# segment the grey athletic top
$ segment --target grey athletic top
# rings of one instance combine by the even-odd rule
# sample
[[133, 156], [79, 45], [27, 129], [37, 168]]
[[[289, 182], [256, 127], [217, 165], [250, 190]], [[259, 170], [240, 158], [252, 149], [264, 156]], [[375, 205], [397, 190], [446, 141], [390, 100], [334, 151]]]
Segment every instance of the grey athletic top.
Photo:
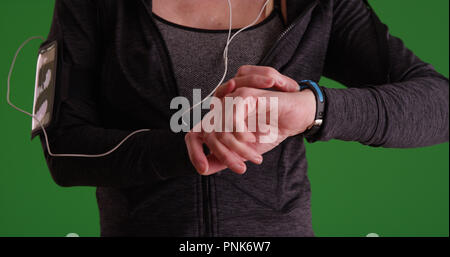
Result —
[[[224, 69], [223, 52], [228, 35], [228, 30], [211, 30], [192, 28], [172, 23], [154, 14], [156, 25], [157, 25], [165, 41], [171, 60], [180, 95], [188, 98], [192, 105], [192, 93], [193, 89], [201, 89], [202, 93], [202, 99], [210, 93], [217, 85], [223, 75]], [[259, 23], [238, 34], [229, 46], [228, 55], [228, 71], [224, 82], [233, 77], [240, 66], [249, 64], [256, 65], [273, 44], [283, 29], [283, 25], [281, 17], [277, 11], [273, 11], [271, 15]], [[237, 32], [237, 29], [232, 30], [232, 35]]]

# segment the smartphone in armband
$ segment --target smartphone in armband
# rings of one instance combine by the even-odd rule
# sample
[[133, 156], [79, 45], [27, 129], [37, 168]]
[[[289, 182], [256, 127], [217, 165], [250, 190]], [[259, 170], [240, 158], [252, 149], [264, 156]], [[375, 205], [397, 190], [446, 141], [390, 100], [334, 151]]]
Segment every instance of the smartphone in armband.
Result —
[[53, 118], [54, 113], [53, 113], [55, 101], [55, 84], [57, 69], [57, 41], [53, 41], [46, 44], [39, 49], [36, 72], [35, 89], [33, 107], [33, 114], [35, 118], [32, 119], [32, 131], [31, 136], [32, 139], [42, 131], [40, 124], [35, 120], [37, 119], [41, 122], [42, 126], [47, 129]]

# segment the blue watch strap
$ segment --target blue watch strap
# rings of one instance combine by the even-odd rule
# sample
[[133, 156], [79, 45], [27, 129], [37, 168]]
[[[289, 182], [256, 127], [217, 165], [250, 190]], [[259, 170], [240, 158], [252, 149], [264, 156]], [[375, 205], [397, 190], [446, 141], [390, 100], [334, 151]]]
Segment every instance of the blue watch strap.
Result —
[[316, 112], [314, 122], [303, 134], [308, 137], [308, 136], [312, 136], [316, 134], [319, 130], [323, 121], [325, 114], [325, 97], [319, 85], [315, 82], [311, 80], [303, 80], [299, 82], [300, 90], [301, 91], [305, 89], [310, 89], [314, 94], [316, 98]]

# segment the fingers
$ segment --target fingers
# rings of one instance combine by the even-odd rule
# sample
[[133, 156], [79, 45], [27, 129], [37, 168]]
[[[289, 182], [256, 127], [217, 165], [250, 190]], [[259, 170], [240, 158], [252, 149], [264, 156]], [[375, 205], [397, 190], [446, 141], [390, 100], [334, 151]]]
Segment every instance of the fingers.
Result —
[[[257, 132], [256, 116], [257, 98], [249, 96], [245, 96], [249, 93], [238, 92], [239, 88], [230, 96], [242, 96], [242, 99], [234, 99], [238, 101], [230, 105], [224, 104], [222, 110], [224, 114], [222, 117], [223, 130], [218, 132], [232, 133], [234, 138], [240, 142], [249, 143], [256, 143], [256, 137], [253, 132]], [[219, 138], [224, 133], [219, 133]], [[251, 160], [251, 158], [247, 158], [246, 160]]]
[[271, 88], [273, 87], [280, 91], [287, 92], [294, 92], [299, 91], [299, 86], [297, 82], [289, 77], [284, 75], [280, 73], [275, 69], [271, 67], [263, 66], [245, 65], [240, 67], [235, 77], [219, 87], [215, 92], [214, 96], [221, 98], [232, 92], [238, 88], [247, 87], [263, 89], [266, 88]]
[[250, 143], [256, 143], [256, 135], [251, 132], [256, 132], [256, 116], [257, 112], [256, 111], [256, 107], [257, 103], [256, 98], [251, 97], [247, 97], [244, 101], [237, 104], [236, 109], [236, 115], [234, 115], [234, 123], [233, 121], [234, 127], [233, 134], [236, 139], [241, 142]]
[[243, 131], [245, 132], [236, 132], [235, 131], [234, 136], [238, 141], [243, 142], [251, 143], [255, 143], [257, 138], [256, 138], [255, 134], [247, 131]]
[[[238, 137], [236, 138], [232, 132], [225, 132], [213, 131], [208, 133], [204, 130], [200, 129], [201, 132], [189, 132], [185, 138], [190, 160], [200, 175], [210, 175], [215, 173], [228, 167], [233, 171], [239, 174], [245, 173], [246, 169], [245, 161], [249, 160], [256, 164], [262, 164], [262, 156], [256, 152], [253, 148], [248, 145], [247, 142], [253, 142], [257, 139], [253, 134], [249, 132], [247, 127], [244, 125], [244, 131], [237, 133]], [[205, 156], [203, 148], [203, 144], [207, 145], [211, 151], [211, 155]], [[238, 109], [249, 106], [241, 103]], [[234, 119], [233, 124], [238, 123]], [[230, 131], [235, 131], [235, 127]], [[245, 116], [240, 118], [244, 120]], [[238, 138], [243, 141], [241, 142], [237, 139]], [[231, 117], [236, 118], [233, 114]]]
[[245, 87], [261, 89], [274, 87], [273, 86], [275, 85], [275, 81], [273, 78], [260, 75], [256, 74], [251, 74], [253, 75], [247, 75], [243, 76], [235, 77], [231, 80], [235, 80], [235, 87], [233, 91], [239, 88]]
[[204, 155], [203, 146], [203, 141], [201, 137], [201, 133], [190, 132], [186, 134], [185, 139], [186, 144], [191, 162], [199, 174], [203, 174], [207, 173], [209, 168], [208, 161], [205, 154]]
[[299, 91], [298, 83], [294, 80], [280, 73], [275, 69], [271, 67], [263, 66], [244, 65], [240, 67], [235, 77], [243, 77], [247, 76], [256, 75], [273, 78], [275, 81], [273, 87], [277, 88], [279, 91], [290, 92], [294, 92]]
[[227, 148], [221, 141], [216, 138], [216, 133], [209, 133], [204, 135], [204, 141], [210, 150], [213, 155], [217, 157], [221, 162], [233, 171], [239, 174], [243, 174], [246, 170], [246, 166], [243, 160], [234, 153]]
[[234, 91], [236, 85], [234, 80], [232, 79], [226, 83], [221, 85], [216, 91], [214, 95], [216, 97], [221, 98]]
[[230, 150], [234, 152], [244, 159], [252, 162], [258, 165], [262, 163], [263, 159], [263, 157], [255, 151], [255, 150], [245, 143], [243, 143], [236, 139], [234, 135], [231, 133], [217, 133], [217, 137], [223, 145], [224, 145]]
[[227, 168], [227, 166], [222, 163], [214, 154], [211, 154], [207, 156], [207, 159], [209, 164], [209, 168], [207, 172], [201, 175], [207, 176], [212, 175], [218, 172]]
[[261, 89], [274, 87], [275, 83], [274, 79], [266, 77], [259, 75], [250, 75], [246, 76], [236, 77], [231, 79], [226, 83], [220, 86], [215, 92], [214, 96], [221, 98], [234, 91], [239, 88], [247, 87], [252, 88], [257, 88]]

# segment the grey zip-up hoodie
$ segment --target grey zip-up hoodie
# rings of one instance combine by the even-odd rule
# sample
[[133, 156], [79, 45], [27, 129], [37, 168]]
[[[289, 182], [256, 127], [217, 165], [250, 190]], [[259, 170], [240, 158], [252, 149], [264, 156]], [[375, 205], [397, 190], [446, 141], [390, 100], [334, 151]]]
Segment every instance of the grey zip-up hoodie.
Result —
[[[57, 40], [59, 44], [55, 116], [48, 130], [53, 153], [74, 153], [93, 154], [107, 152], [132, 131], [142, 128], [152, 128], [149, 132], [136, 134], [110, 155], [101, 158], [51, 157], [43, 144], [49, 170], [57, 184], [63, 186], [95, 186], [97, 190], [102, 236], [313, 236], [310, 207], [310, 186], [307, 174], [307, 165], [302, 135], [291, 137], [266, 154], [262, 165], [249, 165], [245, 175], [238, 175], [226, 170], [219, 175], [205, 177], [197, 174], [189, 160], [183, 134], [171, 132], [169, 125], [170, 116], [176, 111], [169, 108], [170, 100], [178, 95], [176, 84], [165, 44], [153, 21], [150, 0], [119, 0], [115, 1], [87, 0], [56, 0], [53, 23], [46, 43]], [[349, 88], [345, 89], [322, 88], [327, 98], [326, 117], [321, 130], [311, 141], [336, 139], [359, 142], [371, 146], [394, 147], [419, 147], [448, 141], [449, 112], [448, 99], [448, 79], [437, 73], [431, 65], [423, 62], [404, 46], [401, 40], [391, 35], [363, 0], [297, 0], [287, 2], [287, 22], [285, 30], [259, 65], [271, 66], [297, 81], [308, 79], [318, 81], [322, 75], [340, 82]]]

